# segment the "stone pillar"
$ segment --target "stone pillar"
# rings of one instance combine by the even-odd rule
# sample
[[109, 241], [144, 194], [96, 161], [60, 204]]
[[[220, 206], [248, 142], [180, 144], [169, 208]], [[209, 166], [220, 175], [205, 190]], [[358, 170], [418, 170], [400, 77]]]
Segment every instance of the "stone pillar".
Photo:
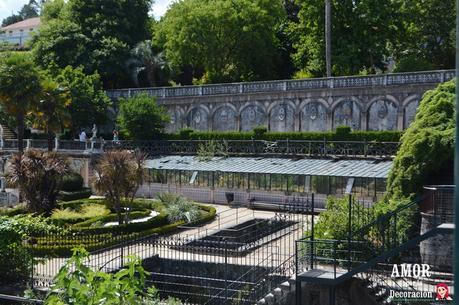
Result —
[[326, 113], [327, 119], [326, 117], [327, 123], [327, 127], [328, 131], [332, 131], [333, 129], [333, 111], [332, 111], [329, 109], [327, 109], [327, 115]]
[[294, 131], [301, 131], [300, 128], [301, 128], [300, 121], [301, 115], [301, 111], [297, 112], [295, 112], [294, 117]]
[[360, 130], [365, 131], [369, 130], [368, 129], [368, 112], [366, 111], [362, 111], [361, 114], [360, 125]]
[[403, 110], [399, 110], [397, 113], [397, 130], [402, 131], [404, 128], [404, 112]]

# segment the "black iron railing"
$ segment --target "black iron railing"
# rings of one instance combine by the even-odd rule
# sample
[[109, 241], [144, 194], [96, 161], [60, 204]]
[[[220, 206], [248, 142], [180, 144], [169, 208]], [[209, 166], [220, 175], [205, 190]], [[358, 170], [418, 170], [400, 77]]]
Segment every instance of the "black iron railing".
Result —
[[[399, 142], [377, 142], [355, 141], [338, 141], [280, 140], [276, 141], [254, 140], [225, 140], [219, 141], [215, 140], [221, 148], [214, 152], [216, 156], [249, 156], [253, 155], [260, 156], [302, 156], [323, 158], [328, 157], [371, 158], [377, 157], [382, 158], [390, 158], [395, 155], [399, 147]], [[85, 141], [59, 140], [53, 142], [52, 149], [56, 151], [75, 153], [101, 153], [108, 150], [121, 149], [133, 150], [139, 149], [151, 156], [160, 155], [196, 155], [201, 147], [209, 146], [210, 140], [169, 140], [147, 141]], [[36, 149], [45, 150], [49, 147], [47, 140], [40, 140], [26, 139], [23, 145], [25, 149]], [[17, 152], [18, 145], [17, 140], [5, 139], [2, 144], [0, 151], [9, 152]]]

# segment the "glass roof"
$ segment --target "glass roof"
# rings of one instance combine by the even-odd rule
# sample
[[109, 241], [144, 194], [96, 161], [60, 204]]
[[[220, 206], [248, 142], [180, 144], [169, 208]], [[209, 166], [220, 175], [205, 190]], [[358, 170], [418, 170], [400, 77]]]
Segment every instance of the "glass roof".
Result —
[[196, 156], [166, 156], [148, 160], [145, 167], [153, 169], [181, 170], [192, 171], [214, 171], [244, 173], [283, 174], [319, 176], [354, 177], [377, 178], [387, 178], [390, 169], [392, 165], [392, 161], [382, 160], [345, 160], [323, 159], [301, 159], [238, 157], [231, 157], [227, 158], [217, 157], [209, 161], [200, 161]]

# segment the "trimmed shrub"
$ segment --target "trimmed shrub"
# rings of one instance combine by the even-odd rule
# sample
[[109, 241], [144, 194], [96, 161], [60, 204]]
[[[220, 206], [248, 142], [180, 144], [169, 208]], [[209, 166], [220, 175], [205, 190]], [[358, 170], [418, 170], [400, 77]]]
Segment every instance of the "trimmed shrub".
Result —
[[261, 132], [257, 135], [253, 132], [200, 132], [196, 131], [187, 133], [171, 134], [166, 135], [165, 139], [172, 140], [254, 140], [252, 139], [260, 140], [274, 141], [283, 140], [300, 140], [321, 141], [325, 140], [330, 141], [351, 141], [384, 142], [399, 142], [402, 134], [402, 131], [352, 131], [348, 133], [343, 130], [337, 130], [341, 133], [333, 132], [267, 132], [263, 133]]
[[62, 201], [72, 201], [76, 200], [89, 198], [92, 194], [92, 192], [90, 188], [83, 188], [82, 190], [69, 192], [65, 191], [60, 191], [59, 194], [58, 199]]
[[61, 191], [69, 192], [73, 192], [82, 190], [83, 188], [84, 181], [83, 177], [79, 174], [75, 172], [71, 172], [71, 173], [64, 175], [60, 184], [60, 187]]

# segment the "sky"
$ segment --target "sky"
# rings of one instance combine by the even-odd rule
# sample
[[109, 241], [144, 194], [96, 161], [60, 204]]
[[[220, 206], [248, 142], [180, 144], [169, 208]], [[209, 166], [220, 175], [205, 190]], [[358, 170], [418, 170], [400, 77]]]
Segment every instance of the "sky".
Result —
[[[21, 8], [24, 4], [28, 3], [29, 0], [0, 0], [0, 21], [9, 16], [13, 13], [17, 13]], [[154, 18], [158, 18], [164, 14], [168, 6], [173, 0], [156, 0], [153, 9]]]

